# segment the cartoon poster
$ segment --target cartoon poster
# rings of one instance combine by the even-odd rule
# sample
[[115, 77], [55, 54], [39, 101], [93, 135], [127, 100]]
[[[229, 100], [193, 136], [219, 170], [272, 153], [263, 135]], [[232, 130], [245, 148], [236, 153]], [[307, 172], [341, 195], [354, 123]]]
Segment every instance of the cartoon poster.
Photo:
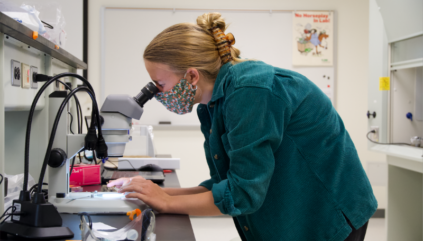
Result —
[[333, 52], [334, 48], [333, 41], [334, 34], [333, 33], [333, 12], [311, 12], [293, 12], [293, 66], [333, 66]]

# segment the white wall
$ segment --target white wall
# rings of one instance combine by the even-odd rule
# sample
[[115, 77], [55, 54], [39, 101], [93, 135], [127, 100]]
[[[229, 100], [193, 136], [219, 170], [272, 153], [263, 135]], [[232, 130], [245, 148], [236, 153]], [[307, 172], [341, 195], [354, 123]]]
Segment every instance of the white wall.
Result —
[[154, 136], [154, 143], [158, 154], [171, 154], [172, 156], [181, 158], [181, 169], [177, 171], [179, 180], [182, 187], [190, 187], [198, 185], [201, 182], [209, 178], [209, 170], [207, 165], [203, 148], [204, 137], [199, 128], [196, 130], [171, 130], [167, 128], [163, 128], [159, 129], [157, 128], [153, 130]]
[[[89, 79], [96, 91], [100, 91], [99, 81], [100, 75], [100, 10], [101, 6], [153, 8], [197, 8], [256, 9], [319, 10], [335, 10], [337, 14], [337, 22], [336, 26], [337, 36], [337, 50], [335, 56], [337, 60], [336, 87], [336, 107], [346, 126], [356, 146], [365, 169], [368, 161], [385, 161], [385, 156], [368, 151], [366, 138], [367, 128], [367, 84], [369, 72], [369, 0], [348, 1], [326, 0], [312, 1], [308, 0], [284, 1], [264, 0], [260, 1], [248, 0], [232, 0], [198, 1], [192, 0], [178, 1], [164, 0], [148, 1], [122, 0], [118, 1], [110, 0], [89, 1], [90, 14], [89, 19], [90, 36], [89, 41]], [[155, 141], [158, 153], [171, 154], [182, 158], [182, 168], [178, 173], [182, 186], [192, 186], [207, 178], [208, 172], [202, 147], [203, 138], [199, 130], [184, 131], [178, 130], [155, 130]], [[376, 187], [375, 193], [380, 205], [379, 208], [385, 208], [386, 198], [385, 193]], [[127, 31], [137, 31], [132, 28]]]
[[[40, 0], [28, 0], [24, 1], [20, 0], [16, 2], [21, 2], [26, 4], [35, 6], [36, 8], [40, 10], [40, 18], [41, 20], [45, 19], [45, 16], [55, 16], [55, 12], [45, 13], [46, 9], [50, 9], [49, 6], [60, 6], [63, 15], [65, 19], [65, 30], [67, 33], [67, 40], [64, 49], [76, 57], [82, 60], [83, 54], [83, 0], [56, 0], [52, 1]], [[79, 70], [78, 73], [82, 75], [82, 70]]]

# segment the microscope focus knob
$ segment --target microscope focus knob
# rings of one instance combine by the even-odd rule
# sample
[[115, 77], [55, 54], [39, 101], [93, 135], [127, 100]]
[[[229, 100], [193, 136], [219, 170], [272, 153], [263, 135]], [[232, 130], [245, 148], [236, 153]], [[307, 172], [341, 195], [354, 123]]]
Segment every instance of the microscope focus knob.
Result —
[[63, 150], [59, 148], [56, 148], [51, 151], [51, 152], [48, 164], [50, 167], [57, 168], [63, 166], [66, 162], [67, 158], [67, 154]]
[[66, 194], [64, 193], [56, 193], [56, 198], [65, 198], [66, 196]]

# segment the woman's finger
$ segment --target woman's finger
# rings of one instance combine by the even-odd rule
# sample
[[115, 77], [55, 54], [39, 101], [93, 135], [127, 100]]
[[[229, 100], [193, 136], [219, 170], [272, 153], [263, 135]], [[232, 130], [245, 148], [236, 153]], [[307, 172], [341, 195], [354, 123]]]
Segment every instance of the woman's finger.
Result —
[[146, 200], [147, 196], [139, 193], [130, 193], [128, 194], [124, 197], [129, 198], [137, 198], [144, 202], [146, 202]]
[[107, 187], [120, 186], [124, 185], [124, 183], [128, 181], [128, 178], [118, 178], [120, 179], [114, 180], [112, 181], [107, 184]]
[[123, 186], [118, 190], [119, 193], [132, 192], [142, 193], [142, 189], [144, 189], [139, 185], [129, 184], [131, 185]]
[[138, 176], [133, 177], [132, 179], [135, 180], [147, 180], [143, 177], [138, 175]]

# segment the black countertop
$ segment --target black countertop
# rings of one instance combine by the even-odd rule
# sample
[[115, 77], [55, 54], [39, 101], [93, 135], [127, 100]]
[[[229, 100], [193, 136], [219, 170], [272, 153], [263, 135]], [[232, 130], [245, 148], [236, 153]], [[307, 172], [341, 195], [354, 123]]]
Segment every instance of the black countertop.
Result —
[[[156, 224], [155, 228], [156, 238], [157, 241], [195, 241], [195, 238], [190, 220], [188, 215], [166, 214], [156, 214]], [[130, 222], [129, 218], [127, 216], [111, 215], [100, 215], [98, 216], [92, 215], [92, 222], [101, 222], [119, 229], [123, 227]], [[61, 214], [63, 221], [63, 226], [71, 229], [74, 234], [74, 238], [67, 240], [81, 240], [81, 233], [79, 228], [80, 220], [79, 215], [69, 214]], [[166, 187], [180, 187], [179, 181], [176, 172], [166, 173], [164, 183], [159, 186]], [[101, 185], [94, 185], [90, 186], [85, 186], [83, 191], [90, 191], [101, 190]], [[7, 236], [8, 238], [0, 237], [0, 240], [23, 240], [21, 237]]]

